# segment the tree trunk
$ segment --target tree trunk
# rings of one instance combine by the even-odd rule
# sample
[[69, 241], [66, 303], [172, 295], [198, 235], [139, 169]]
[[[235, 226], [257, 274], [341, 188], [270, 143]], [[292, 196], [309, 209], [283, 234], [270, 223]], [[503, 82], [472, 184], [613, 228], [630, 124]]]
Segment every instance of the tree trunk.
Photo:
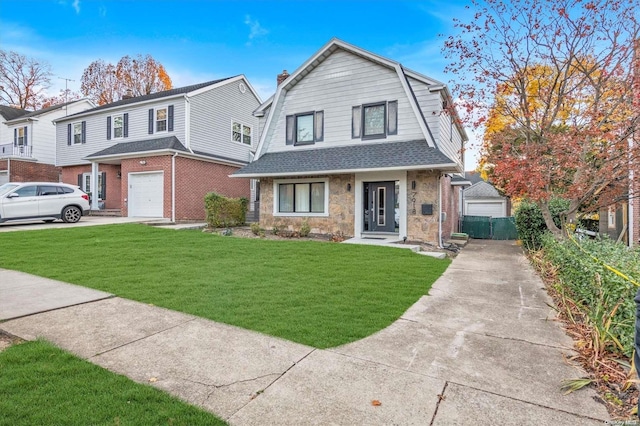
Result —
[[538, 205], [542, 213], [546, 225], [548, 229], [554, 236], [557, 239], [561, 238], [562, 232], [560, 228], [554, 223], [552, 215], [549, 206], [548, 202], [542, 201], [538, 203]]

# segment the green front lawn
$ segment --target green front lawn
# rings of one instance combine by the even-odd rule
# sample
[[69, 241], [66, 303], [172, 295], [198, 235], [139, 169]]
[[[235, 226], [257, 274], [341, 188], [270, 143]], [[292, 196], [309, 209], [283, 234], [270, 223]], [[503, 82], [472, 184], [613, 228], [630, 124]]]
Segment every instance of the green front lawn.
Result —
[[150, 386], [138, 384], [123, 376], [115, 374], [63, 351], [44, 341], [35, 341], [12, 346], [0, 354], [0, 425], [133, 425], [225, 425], [226, 423], [211, 414], [183, 402]]
[[261, 332], [320, 348], [331, 347], [361, 339], [389, 325], [424, 294], [448, 266], [449, 260], [438, 260], [401, 249], [295, 240], [278, 241], [224, 237], [198, 231], [180, 231], [131, 224], [7, 233], [0, 234], [0, 267], [17, 270], [102, 290], [127, 298], [176, 310]]

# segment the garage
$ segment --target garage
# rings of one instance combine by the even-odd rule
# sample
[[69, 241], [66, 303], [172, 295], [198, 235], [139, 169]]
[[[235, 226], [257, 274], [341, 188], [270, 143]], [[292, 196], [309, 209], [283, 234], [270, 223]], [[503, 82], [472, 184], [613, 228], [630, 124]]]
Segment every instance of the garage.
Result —
[[504, 201], [474, 200], [473, 202], [469, 201], [466, 201], [465, 211], [465, 215], [472, 216], [485, 216], [497, 218], [500, 217], [506, 217], [506, 202]]
[[128, 189], [128, 217], [164, 217], [164, 213], [163, 209], [164, 203], [164, 172], [150, 172], [148, 173], [130, 173], [128, 179], [129, 188]]
[[0, 171], [0, 185], [9, 182], [9, 176], [8, 171]]

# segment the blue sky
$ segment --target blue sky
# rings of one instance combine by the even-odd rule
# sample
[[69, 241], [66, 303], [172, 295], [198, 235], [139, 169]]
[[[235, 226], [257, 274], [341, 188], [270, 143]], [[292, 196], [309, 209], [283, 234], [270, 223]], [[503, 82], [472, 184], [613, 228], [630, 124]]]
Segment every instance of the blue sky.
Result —
[[[264, 101], [274, 92], [276, 75], [284, 69], [292, 72], [334, 36], [372, 52], [400, 62], [407, 67], [448, 84], [451, 77], [443, 73], [446, 62], [440, 53], [444, 40], [439, 34], [449, 35], [453, 30], [453, 19], [470, 13], [461, 2], [441, 0], [395, 0], [343, 1], [329, 0], [270, 1], [138, 0], [0, 0], [0, 48], [13, 51], [48, 62], [53, 72], [51, 93], [56, 95], [66, 82], [58, 77], [76, 80], [68, 83], [71, 90], [79, 91], [82, 72], [93, 60], [101, 59], [115, 64], [124, 55], [150, 54], [163, 64], [177, 87], [244, 73]], [[472, 154], [466, 158], [467, 170], [476, 166]]]

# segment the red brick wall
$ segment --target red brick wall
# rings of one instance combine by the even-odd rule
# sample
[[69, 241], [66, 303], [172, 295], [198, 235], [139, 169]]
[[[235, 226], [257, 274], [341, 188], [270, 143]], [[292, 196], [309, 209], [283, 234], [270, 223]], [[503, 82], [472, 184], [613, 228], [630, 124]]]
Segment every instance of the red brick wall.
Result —
[[60, 179], [60, 168], [50, 164], [46, 164], [29, 161], [13, 159], [0, 160], [0, 170], [5, 170], [9, 169], [9, 181], [18, 182], [36, 181], [51, 182], [58, 182]]
[[[120, 165], [99, 164], [99, 172], [106, 172], [106, 189], [105, 208], [110, 209], [119, 209], [121, 206], [121, 179], [117, 179], [117, 173], [120, 169]], [[74, 185], [78, 185], [78, 175], [91, 172], [91, 165], [80, 165], [76, 166], [62, 167], [62, 182]]]
[[243, 197], [250, 199], [250, 179], [236, 178], [227, 177], [240, 168], [181, 157], [176, 157], [176, 220], [202, 220], [206, 219], [204, 200], [207, 193], [215, 192], [228, 197]]

